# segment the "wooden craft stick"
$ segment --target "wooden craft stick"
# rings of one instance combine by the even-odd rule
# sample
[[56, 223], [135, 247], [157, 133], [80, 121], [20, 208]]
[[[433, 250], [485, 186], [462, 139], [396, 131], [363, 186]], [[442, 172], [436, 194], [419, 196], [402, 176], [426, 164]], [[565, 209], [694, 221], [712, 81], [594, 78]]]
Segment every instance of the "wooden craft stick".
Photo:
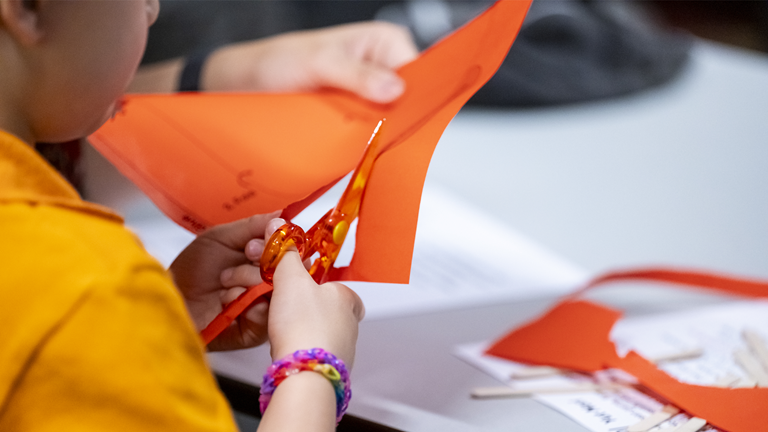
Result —
[[529, 397], [536, 394], [566, 393], [592, 391], [618, 388], [619, 386], [608, 386], [588, 383], [570, 386], [555, 386], [534, 388], [520, 389], [503, 386], [499, 387], [487, 387], [475, 388], [471, 393], [472, 397], [478, 399]]
[[695, 432], [697, 431], [706, 425], [707, 421], [701, 418], [693, 417], [686, 422], [675, 429], [673, 429], [673, 432]]
[[734, 357], [737, 362], [747, 374], [748, 376], [756, 381], [758, 386], [763, 387], [768, 387], [768, 374], [762, 367], [757, 358], [748, 351], [739, 349], [734, 352]]
[[675, 406], [667, 405], [658, 411], [653, 413], [639, 422], [630, 426], [627, 430], [627, 432], [645, 432], [667, 420], [678, 413], [679, 411]]
[[656, 364], [664, 362], [681, 361], [700, 357], [704, 354], [704, 350], [701, 348], [691, 348], [693, 349], [684, 350], [679, 352], [662, 355], [651, 358], [649, 358], [652, 362]]
[[717, 379], [713, 386], [722, 387], [731, 387], [738, 383], [741, 378], [735, 375], [727, 374]]
[[742, 335], [747, 344], [759, 361], [764, 371], [768, 373], [768, 345], [762, 337], [755, 331], [751, 329], [743, 329]]
[[740, 378], [735, 384], [731, 385], [731, 388], [753, 388], [757, 386], [757, 382], [754, 379], [750, 378]]
[[512, 372], [510, 376], [513, 379], [526, 379], [547, 377], [551, 376], [562, 375], [568, 371], [561, 369], [548, 366], [533, 366], [518, 370]]

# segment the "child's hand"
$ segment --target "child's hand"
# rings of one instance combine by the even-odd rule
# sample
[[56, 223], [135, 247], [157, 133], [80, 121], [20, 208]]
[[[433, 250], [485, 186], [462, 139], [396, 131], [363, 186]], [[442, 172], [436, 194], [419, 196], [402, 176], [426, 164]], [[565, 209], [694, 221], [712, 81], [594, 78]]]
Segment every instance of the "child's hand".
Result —
[[[174, 261], [169, 267], [173, 277], [185, 300], [187, 307], [198, 330], [202, 330], [211, 320], [223, 310], [223, 307], [244, 292], [246, 287], [262, 283], [258, 262], [264, 247], [265, 229], [269, 228], [269, 233], [273, 232], [283, 222], [273, 219], [278, 213], [264, 215], [259, 215], [214, 227], [198, 236]], [[214, 350], [236, 349], [256, 346], [267, 340], [267, 319], [268, 303], [262, 302], [254, 305], [244, 313], [226, 330], [209, 344], [209, 349]]]
[[343, 360], [350, 370], [354, 361], [359, 321], [364, 317], [364, 306], [355, 292], [340, 283], [331, 282], [318, 286], [307, 272], [297, 252], [291, 251], [285, 253], [275, 272], [274, 279], [274, 290], [270, 304], [268, 329], [272, 358], [277, 360], [300, 349], [322, 348]]
[[202, 71], [201, 88], [207, 91], [248, 91], [291, 92], [315, 90], [324, 87], [332, 87], [349, 91], [374, 102], [385, 103], [393, 101], [404, 92], [404, 82], [393, 70], [416, 58], [418, 51], [407, 29], [396, 25], [383, 22], [365, 22], [337, 26], [324, 29], [289, 33], [260, 40], [229, 45], [215, 51], [207, 60]]

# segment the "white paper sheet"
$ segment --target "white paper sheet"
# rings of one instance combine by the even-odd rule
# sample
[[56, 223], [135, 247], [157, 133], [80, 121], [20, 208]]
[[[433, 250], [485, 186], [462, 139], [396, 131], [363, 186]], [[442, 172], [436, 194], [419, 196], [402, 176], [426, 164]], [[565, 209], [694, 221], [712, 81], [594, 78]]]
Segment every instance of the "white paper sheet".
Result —
[[[621, 390], [559, 393], [553, 394], [537, 394], [532, 397], [542, 403], [562, 413], [593, 432], [621, 432], [665, 406], [660, 402], [634, 389], [627, 388]], [[588, 382], [598, 382], [593, 377], [580, 374], [569, 374], [544, 378], [517, 380], [511, 378], [512, 373], [528, 367], [527, 365], [489, 356], [483, 354], [487, 347], [488, 343], [478, 343], [457, 346], [454, 351], [455, 355], [492, 376], [504, 384], [516, 389], [530, 389], [559, 387], [568, 388]], [[664, 427], [682, 424], [690, 417], [680, 414], [658, 425], [654, 431]], [[606, 374], [615, 374], [621, 371], [610, 371]]]
[[[629, 389], [615, 392], [589, 392], [574, 394], [561, 394], [537, 395], [536, 399], [571, 418], [589, 430], [596, 432], [624, 432], [629, 427], [661, 409], [662, 404], [634, 390]], [[678, 426], [688, 421], [690, 417], [684, 414], [679, 414], [653, 428], [648, 432], [657, 432], [669, 427]], [[711, 427], [703, 430], [713, 432], [717, 430]]]
[[[410, 283], [406, 285], [354, 282], [346, 283], [359, 294], [366, 306], [366, 320], [376, 319], [535, 297], [562, 295], [576, 288], [587, 280], [587, 273], [546, 250], [458, 198], [440, 187], [427, 185], [424, 190], [416, 237]], [[158, 217], [128, 221], [129, 226], [139, 235], [148, 251], [165, 265], [169, 265], [180, 251], [193, 240], [194, 236], [164, 217]], [[306, 229], [336, 203], [347, 182], [342, 180], [339, 184], [295, 218], [294, 222]], [[349, 264], [354, 248], [354, 223], [337, 260], [336, 267]]]
[[347, 284], [362, 297], [367, 309], [366, 319], [371, 319], [490, 304], [501, 301], [517, 300], [539, 296], [558, 296], [574, 290], [587, 280], [587, 273], [546, 250], [442, 188], [428, 185], [424, 188], [413, 256], [410, 285], [402, 285], [353, 282]]
[[[659, 363], [658, 367], [682, 382], [700, 385], [713, 385], [725, 375], [747, 378], [746, 374], [733, 358], [736, 349], [749, 350], [741, 333], [748, 328], [768, 342], [768, 301], [754, 300], [736, 302], [681, 311], [626, 318], [619, 321], [612, 330], [611, 337], [620, 356], [632, 349], [649, 359], [695, 348], [704, 349], [701, 356], [686, 360]], [[618, 432], [635, 423], [663, 407], [660, 402], [636, 390], [627, 389], [619, 391], [584, 392], [577, 393], [537, 394], [534, 398], [566, 415], [593, 432]], [[484, 355], [487, 343], [458, 346], [455, 351], [456, 355], [511, 387], [525, 389], [575, 385], [589, 378], [574, 374], [538, 379], [514, 380], [510, 378], [513, 371], [524, 369], [526, 365]], [[680, 413], [651, 432], [687, 421], [688, 416]], [[703, 430], [716, 430], [710, 427]]]
[[623, 355], [631, 349], [648, 358], [693, 348], [703, 348], [703, 355], [693, 359], [659, 364], [659, 368], [682, 382], [700, 385], [713, 385], [722, 377], [729, 375], [746, 379], [745, 371], [734, 361], [734, 350], [748, 348], [741, 334], [744, 329], [749, 328], [753, 330], [765, 340], [768, 340], [768, 301], [756, 300], [702, 308], [684, 312], [668, 313], [620, 320], [612, 329], [611, 338], [616, 345], [618, 354]]

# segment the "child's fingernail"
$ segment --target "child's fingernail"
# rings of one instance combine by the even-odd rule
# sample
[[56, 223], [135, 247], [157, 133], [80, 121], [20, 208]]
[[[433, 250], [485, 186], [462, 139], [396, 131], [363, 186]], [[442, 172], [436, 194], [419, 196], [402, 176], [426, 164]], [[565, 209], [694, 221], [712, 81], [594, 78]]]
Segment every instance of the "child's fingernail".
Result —
[[229, 268], [222, 271], [221, 275], [221, 279], [224, 281], [230, 280], [233, 275], [234, 271], [232, 268]]
[[246, 255], [249, 259], [254, 260], [259, 259], [264, 249], [264, 240], [254, 239], [248, 242], [246, 246]]

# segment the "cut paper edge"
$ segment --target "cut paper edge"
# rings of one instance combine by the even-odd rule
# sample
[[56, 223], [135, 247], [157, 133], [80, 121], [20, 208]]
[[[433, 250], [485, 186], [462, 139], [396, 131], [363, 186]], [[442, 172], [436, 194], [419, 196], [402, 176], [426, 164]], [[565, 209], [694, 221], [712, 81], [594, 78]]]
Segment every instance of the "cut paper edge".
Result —
[[387, 135], [382, 137], [388, 150], [378, 158], [361, 206], [354, 257], [348, 268], [333, 271], [338, 279], [408, 284], [421, 193], [432, 153], [446, 126], [465, 103], [498, 69], [518, 33], [531, 1], [503, 0], [423, 53], [418, 59], [398, 70], [406, 83], [406, 91], [398, 101], [380, 106], [344, 92], [325, 90], [309, 94], [189, 94], [127, 96], [125, 108], [89, 138], [95, 147], [146, 194], [172, 220], [196, 234], [212, 226], [285, 208], [288, 217], [320, 195], [317, 191], [343, 177], [355, 166], [374, 124], [384, 117], [388, 119]]
[[[650, 361], [631, 350], [625, 357], [619, 357], [609, 337], [611, 329], [621, 316], [620, 312], [590, 302], [569, 297], [532, 322], [520, 327], [493, 343], [487, 350], [487, 354], [511, 360], [539, 365], [547, 365], [591, 373], [608, 368], [620, 369], [636, 377], [641, 384], [692, 415], [704, 418], [712, 425], [731, 432], [750, 432], [764, 428], [764, 411], [768, 404], [768, 388], [745, 388], [731, 389], [682, 383], [659, 369]], [[745, 280], [706, 273], [668, 269], [641, 269], [643, 270], [610, 273], [595, 279], [585, 289], [596, 287], [602, 283], [625, 280], [643, 280], [679, 284], [691, 287], [696, 286], [725, 293], [768, 299], [768, 282]]]

